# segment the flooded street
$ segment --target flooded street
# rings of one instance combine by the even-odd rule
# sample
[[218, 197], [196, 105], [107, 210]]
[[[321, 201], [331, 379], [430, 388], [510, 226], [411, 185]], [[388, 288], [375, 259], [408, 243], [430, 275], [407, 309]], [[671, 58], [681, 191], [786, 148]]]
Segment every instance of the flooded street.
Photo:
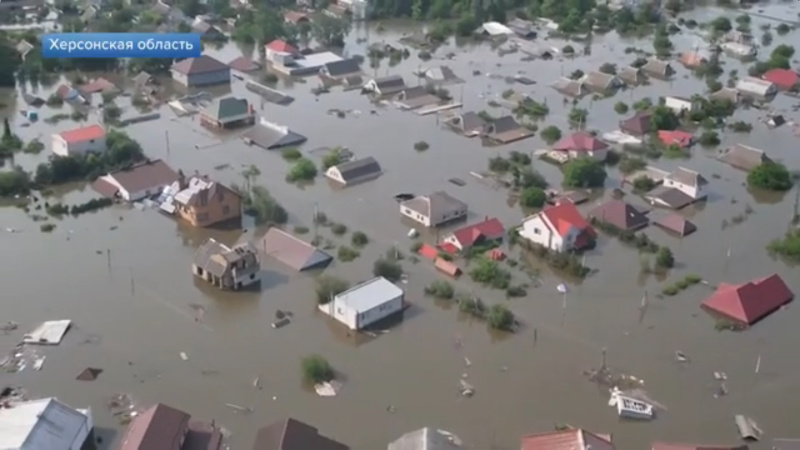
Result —
[[[766, 437], [798, 437], [795, 417], [800, 409], [800, 361], [794, 357], [799, 313], [791, 306], [743, 333], [719, 332], [698, 305], [714, 288], [699, 284], [676, 296], [659, 298], [663, 285], [696, 273], [713, 285], [779, 273], [795, 292], [800, 292], [798, 270], [770, 257], [764, 247], [786, 231], [794, 211], [795, 191], [759, 202], [745, 187], [745, 174], [714, 159], [716, 150], [694, 146], [691, 160], [659, 160], [653, 164], [668, 171], [685, 165], [710, 179], [711, 198], [689, 213], [699, 232], [679, 240], [654, 227], [645, 231], [656, 243], [671, 247], [677, 263], [665, 281], [641, 274], [639, 253], [606, 236], [586, 257], [586, 265], [598, 271], [567, 293], [565, 304], [555, 287], [563, 280], [544, 269], [542, 287], [528, 289], [528, 297], [506, 300], [503, 292], [484, 289], [463, 277], [453, 285], [474, 293], [490, 303], [505, 302], [525, 325], [521, 333], [500, 336], [423, 296], [423, 287], [443, 277], [428, 262], [402, 262], [408, 276], [405, 298], [413, 304], [401, 324], [375, 339], [354, 338], [315, 310], [314, 277], [296, 274], [273, 259], [262, 261], [265, 274], [261, 293], [222, 293], [192, 277], [190, 265], [195, 248], [210, 236], [230, 244], [263, 233], [195, 230], [157, 212], [118, 206], [62, 221], [47, 235], [21, 208], [0, 208], [0, 228], [20, 231], [0, 233], [4, 298], [1, 321], [16, 321], [21, 329], [0, 338], [0, 352], [8, 352], [28, 330], [44, 319], [72, 319], [74, 326], [60, 346], [40, 349], [48, 358], [42, 370], [0, 375], [1, 384], [19, 384], [38, 396], [54, 396], [78, 408], [89, 402], [106, 445], [122, 430], [104, 404], [116, 392], [130, 392], [141, 406], [160, 401], [191, 412], [197, 418], [214, 419], [231, 432], [231, 449], [251, 448], [257, 428], [285, 416], [295, 416], [356, 450], [377, 450], [405, 432], [427, 425], [453, 431], [473, 449], [519, 449], [519, 437], [566, 423], [600, 433], [613, 433], [618, 449], [646, 449], [653, 440], [730, 444], [738, 441], [733, 414], [751, 415], [765, 430], [766, 438], [753, 448], [770, 448]], [[372, 263], [394, 245], [408, 255], [411, 244], [393, 196], [404, 191], [422, 195], [441, 189], [470, 204], [470, 222], [492, 215], [509, 227], [520, 223], [525, 213], [507, 203], [508, 192], [480, 183], [468, 173], [486, 171], [488, 158], [515, 150], [527, 153], [548, 147], [538, 136], [500, 147], [487, 147], [445, 129], [435, 118], [375, 105], [356, 91], [312, 95], [317, 79], [277, 87], [296, 98], [289, 107], [265, 103], [260, 114], [309, 138], [302, 151], [320, 163], [312, 149], [345, 146], [357, 156], [374, 156], [386, 172], [375, 181], [337, 191], [320, 175], [314, 185], [301, 188], [283, 181], [289, 166], [279, 152], [250, 147], [234, 134], [221, 139], [200, 128], [198, 118], [179, 118], [165, 105], [160, 119], [125, 127], [151, 159], [163, 158], [177, 171], [206, 173], [224, 183], [243, 184], [242, 169], [254, 164], [261, 172], [258, 180], [290, 211], [290, 226], [311, 226], [315, 204], [332, 220], [368, 234], [372, 242], [353, 263], [336, 262], [325, 271], [354, 282], [372, 277]], [[551, 113], [538, 126], [556, 125], [567, 135], [569, 107], [549, 84], [574, 70], [593, 71], [607, 61], [624, 67], [636, 58], [626, 47], [652, 51], [652, 39], [622, 41], [613, 32], [593, 39], [591, 56], [559, 61], [521, 61], [522, 52], [499, 57], [488, 45], [439, 49], [428, 63], [413, 55], [395, 67], [362, 65], [369, 76], [399, 74], [410, 84], [418, 68], [445, 64], [467, 82], [447, 88], [465, 112], [485, 110], [498, 117], [508, 110], [486, 106], [509, 87], [548, 104]], [[623, 423], [607, 404], [608, 392], [587, 381], [582, 371], [598, 367], [605, 347], [609, 365], [644, 380], [644, 388], [668, 409], [650, 423]], [[673, 82], [656, 81], [596, 102], [587, 97], [577, 106], [589, 109], [588, 128], [610, 132], [627, 116], [614, 113], [615, 102], [707, 92], [704, 84], [677, 63]], [[721, 148], [738, 142], [762, 149], [792, 169], [800, 167], [799, 139], [789, 125], [770, 131], [762, 122], [766, 111], [738, 109], [733, 118], [754, 124], [751, 134], [725, 133]], [[346, 378], [343, 390], [336, 398], [320, 398], [301, 386], [300, 359], [314, 352], [324, 356]], [[15, 132], [26, 142], [39, 135], [49, 149], [37, 156], [20, 154], [15, 161], [30, 170], [49, 155], [50, 134], [76, 127], [69, 119], [50, 126], [43, 121], [21, 128], [24, 101], [0, 95]], [[384, 41], [396, 46], [400, 32], [354, 29], [346, 53], [364, 55], [367, 44]], [[794, 3], [764, 7], [763, 15], [796, 18], [799, 10]], [[688, 50], [702, 42], [688, 30], [671, 38], [677, 52]], [[534, 167], [556, 187], [562, 178], [557, 167], [534, 159]], [[62, 193], [68, 204], [98, 196], [87, 185]], [[792, 121], [794, 99], [780, 94], [770, 105]], [[726, 372], [730, 394], [715, 400], [713, 372]], [[292, 311], [297, 319], [277, 331], [269, 327], [278, 309]], [[692, 13], [698, 23], [738, 12], [706, 9]], [[471, 399], [459, 396], [457, 383], [464, 372], [477, 392]], [[234, 44], [208, 53], [227, 63], [240, 54]], [[86, 366], [105, 370], [93, 383], [74, 380]], [[259, 105], [259, 99], [234, 78], [230, 91]], [[535, 85], [508, 84], [503, 78], [521, 73], [537, 81]], [[747, 66], [723, 56], [725, 72], [747, 73]], [[755, 210], [742, 223], [723, 226], [748, 206]], [[606, 189], [620, 187], [622, 175], [611, 167]], [[797, 30], [772, 42], [800, 46]], [[338, 244], [349, 242], [323, 227], [318, 234]], [[638, 307], [646, 290], [651, 304], [641, 321]], [[676, 349], [690, 355], [690, 365], [673, 361]], [[247, 415], [225, 406], [226, 402], [254, 409]], [[194, 304], [206, 309], [203, 321], [195, 321]], [[769, 21], [753, 17], [752, 30], [760, 37], [759, 25]], [[46, 118], [60, 112], [43, 106], [39, 116]], [[455, 176], [468, 182], [461, 188], [446, 181]], [[431, 146], [421, 153], [412, 148], [420, 140]], [[566, 41], [537, 41], [560, 49]], [[343, 119], [327, 112], [332, 109], [349, 111]], [[515, 281], [522, 282], [527, 275], [514, 268]], [[759, 57], [767, 57], [771, 48], [761, 48]], [[38, 93], [45, 99], [54, 87]], [[263, 389], [252, 387], [257, 376]]]

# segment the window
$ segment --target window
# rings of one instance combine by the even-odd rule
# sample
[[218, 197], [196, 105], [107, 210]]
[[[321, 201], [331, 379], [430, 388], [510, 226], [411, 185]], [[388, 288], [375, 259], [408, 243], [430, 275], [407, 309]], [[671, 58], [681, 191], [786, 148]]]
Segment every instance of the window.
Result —
[[536, 233], [537, 235], [541, 234], [541, 230], [538, 228], [534, 228], [533, 230], [535, 235]]
[[197, 221], [202, 222], [204, 222], [208, 220], [209, 218], [209, 216], [207, 212], [205, 212], [197, 214]]
[[223, 214], [226, 215], [230, 213], [230, 206], [228, 205], [224, 205], [222, 209]]
[[255, 278], [255, 274], [251, 274], [249, 277], [251, 280]]

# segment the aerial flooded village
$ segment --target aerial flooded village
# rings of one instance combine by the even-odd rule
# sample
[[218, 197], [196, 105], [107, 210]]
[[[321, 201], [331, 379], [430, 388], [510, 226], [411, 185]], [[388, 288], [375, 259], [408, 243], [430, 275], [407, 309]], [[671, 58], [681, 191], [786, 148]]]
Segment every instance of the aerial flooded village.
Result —
[[[795, 293], [800, 292], [800, 61], [800, 4], [773, 0], [643, 1], [458, 0], [204, 1], [2, 0], [0, 6], [0, 234], [4, 288], [0, 324], [0, 448], [11, 450], [389, 450], [460, 449], [585, 450], [800, 449], [797, 342]], [[192, 33], [203, 49], [189, 57], [47, 58], [49, 33]]]

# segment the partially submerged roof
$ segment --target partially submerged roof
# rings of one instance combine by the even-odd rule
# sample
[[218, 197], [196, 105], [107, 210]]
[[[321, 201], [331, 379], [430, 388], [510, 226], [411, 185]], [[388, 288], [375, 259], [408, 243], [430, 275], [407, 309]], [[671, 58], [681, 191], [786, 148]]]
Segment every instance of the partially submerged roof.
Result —
[[458, 77], [450, 67], [446, 66], [439, 66], [426, 69], [423, 73], [425, 78], [429, 81], [435, 83], [444, 83], [455, 84], [464, 82], [464, 80]]
[[460, 126], [463, 131], [468, 132], [480, 132], [484, 130], [488, 124], [478, 113], [473, 111], [469, 111], [464, 113], [459, 116], [454, 116], [460, 118]]
[[459, 450], [464, 448], [462, 443], [458, 436], [446, 431], [429, 427], [425, 427], [405, 434], [388, 445], [388, 450]]
[[[130, 193], [135, 193], [147, 190], [156, 187], [169, 185], [179, 180], [179, 176], [164, 160], [154, 160], [135, 165], [129, 168], [112, 172], [101, 178], [113, 185], [120, 187]], [[99, 192], [105, 196], [108, 192]]]
[[649, 221], [648, 217], [635, 207], [621, 200], [615, 199], [611, 199], [597, 206], [588, 213], [587, 217], [596, 219], [602, 222], [610, 224], [622, 231], [632, 231], [640, 229], [648, 225]]
[[263, 427], [259, 429], [254, 443], [253, 450], [349, 450], [349, 447], [319, 434], [318, 429], [296, 419], [288, 418]]
[[591, 88], [599, 91], [603, 91], [611, 89], [619, 82], [618, 78], [614, 75], [608, 74], [598, 71], [592, 71], [585, 76], [584, 83]]
[[463, 210], [467, 209], [467, 204], [451, 196], [443, 191], [438, 191], [426, 196], [419, 196], [404, 202], [401, 205], [426, 217], [439, 217], [450, 211]]
[[642, 136], [653, 130], [652, 121], [652, 114], [640, 112], [631, 117], [620, 122], [620, 130], [628, 134], [636, 136]]
[[210, 238], [196, 250], [193, 260], [193, 264], [201, 268], [212, 275], [220, 277], [224, 275], [226, 268], [225, 262], [213, 257], [219, 255], [231, 249], [230, 248], [212, 238]]
[[672, 75], [674, 72], [674, 70], [669, 62], [651, 58], [641, 67], [642, 71], [653, 75], [665, 77]]
[[266, 44], [265, 48], [272, 51], [281, 53], [294, 54], [299, 52], [295, 47], [283, 40], [277, 39]]
[[505, 230], [503, 225], [498, 218], [487, 218], [480, 222], [459, 228], [452, 233], [454, 237], [463, 247], [467, 247], [473, 245], [480, 239], [501, 239], [505, 234]]
[[617, 77], [626, 84], [631, 85], [636, 85], [642, 82], [643, 80], [642, 70], [638, 68], [631, 66], [621, 68], [617, 73]]
[[683, 167], [679, 167], [668, 175], [667, 178], [685, 185], [694, 187], [708, 185], [708, 180], [696, 171], [688, 169]]
[[582, 151], [589, 152], [600, 151], [608, 149], [608, 144], [596, 138], [590, 134], [585, 132], [576, 132], [569, 136], [564, 138], [556, 144], [554, 145], [553, 149], [559, 151]]
[[[745, 445], [736, 446], [702, 445], [696, 445], [672, 443], [654, 442], [652, 445], [652, 450], [748, 450], [749, 446]], [[776, 450], [782, 450], [781, 448]]]
[[268, 150], [291, 146], [297, 146], [307, 141], [306, 137], [289, 129], [288, 126], [284, 126], [269, 122], [262, 118], [260, 122], [242, 134], [242, 138], [261, 148]]
[[214, 99], [211, 104], [204, 109], [205, 114], [217, 120], [224, 120], [230, 118], [248, 114], [250, 113], [250, 105], [246, 98], [226, 97], [219, 99]]
[[657, 218], [654, 222], [654, 224], [674, 233], [682, 237], [686, 236], [695, 232], [697, 229], [696, 225], [684, 217], [676, 213]]
[[577, 80], [573, 80], [565, 77], [560, 78], [550, 85], [557, 91], [565, 95], [573, 97], [582, 97], [585, 93], [584, 86], [582, 82]]
[[352, 287], [345, 291], [335, 295], [335, 301], [345, 305], [359, 313], [369, 311], [382, 305], [388, 301], [403, 295], [403, 290], [385, 278], [380, 276]]
[[735, 144], [721, 153], [719, 159], [736, 168], [749, 171], [760, 165], [771, 161], [764, 151], [742, 144]]
[[736, 285], [723, 283], [719, 285], [714, 294], [703, 302], [703, 306], [730, 319], [746, 325], [751, 325], [762, 319], [793, 299], [793, 293], [779, 275], [774, 274], [767, 277]]
[[335, 166], [341, 175], [342, 179], [346, 182], [368, 176], [380, 174], [382, 172], [382, 168], [374, 157], [369, 156], [364, 158], [356, 159], [345, 162]]
[[227, 65], [214, 58], [207, 55], [201, 55], [200, 57], [192, 58], [188, 58], [177, 62], [172, 65], [171, 69], [184, 75], [195, 75], [221, 71], [230, 69]]
[[181, 445], [190, 417], [188, 413], [161, 403], [158, 403], [132, 419], [118, 450], [173, 450]]
[[39, 450], [56, 450], [76, 448], [84, 443], [75, 441], [80, 437], [81, 433], [89, 427], [89, 419], [88, 414], [70, 407], [55, 398], [45, 398], [20, 403], [8, 408], [0, 408], [0, 448], [4, 449]]
[[253, 72], [261, 69], [261, 65], [251, 59], [244, 56], [240, 56], [229, 62], [228, 65], [231, 69], [246, 73], [249, 72]]
[[56, 345], [60, 343], [71, 326], [71, 320], [52, 320], [43, 322], [32, 331], [23, 336], [22, 342], [28, 344]]
[[102, 138], [106, 136], [106, 130], [100, 125], [92, 125], [83, 127], [70, 130], [59, 133], [59, 136], [68, 143], [76, 143], [94, 140]]
[[596, 232], [572, 202], [568, 201], [564, 201], [556, 205], [546, 207], [533, 216], [542, 215], [546, 217], [547, 221], [555, 227], [554, 232], [563, 237], [567, 236], [571, 228], [575, 228], [592, 236], [596, 236]]
[[358, 60], [352, 58], [344, 59], [327, 63], [324, 67], [328, 76], [335, 77], [343, 77], [361, 73], [361, 69]]
[[556, 431], [531, 435], [522, 437], [521, 442], [521, 450], [614, 450], [615, 448], [610, 435], [603, 435], [597, 434], [581, 429], [568, 429], [570, 430]]
[[500, 143], [508, 143], [526, 138], [535, 134], [520, 124], [513, 116], [508, 115], [496, 119], [489, 123], [485, 129], [485, 136]]
[[333, 260], [332, 256], [304, 241], [278, 228], [272, 226], [260, 240], [257, 245], [259, 251], [280, 261], [290, 267], [298, 271], [327, 266]]
[[398, 75], [391, 75], [385, 77], [373, 79], [372, 81], [380, 92], [380, 93], [385, 95], [389, 94], [393, 94], [402, 91], [406, 86], [405, 82], [402, 76]]

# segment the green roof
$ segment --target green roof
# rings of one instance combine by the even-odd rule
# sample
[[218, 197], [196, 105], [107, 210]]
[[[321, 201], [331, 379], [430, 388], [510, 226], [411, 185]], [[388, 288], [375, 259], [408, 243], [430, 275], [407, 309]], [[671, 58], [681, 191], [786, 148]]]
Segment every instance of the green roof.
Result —
[[216, 119], [221, 120], [241, 115], [248, 114], [249, 110], [248, 100], [231, 97], [227, 97], [216, 101], [209, 110], [209, 111]]

